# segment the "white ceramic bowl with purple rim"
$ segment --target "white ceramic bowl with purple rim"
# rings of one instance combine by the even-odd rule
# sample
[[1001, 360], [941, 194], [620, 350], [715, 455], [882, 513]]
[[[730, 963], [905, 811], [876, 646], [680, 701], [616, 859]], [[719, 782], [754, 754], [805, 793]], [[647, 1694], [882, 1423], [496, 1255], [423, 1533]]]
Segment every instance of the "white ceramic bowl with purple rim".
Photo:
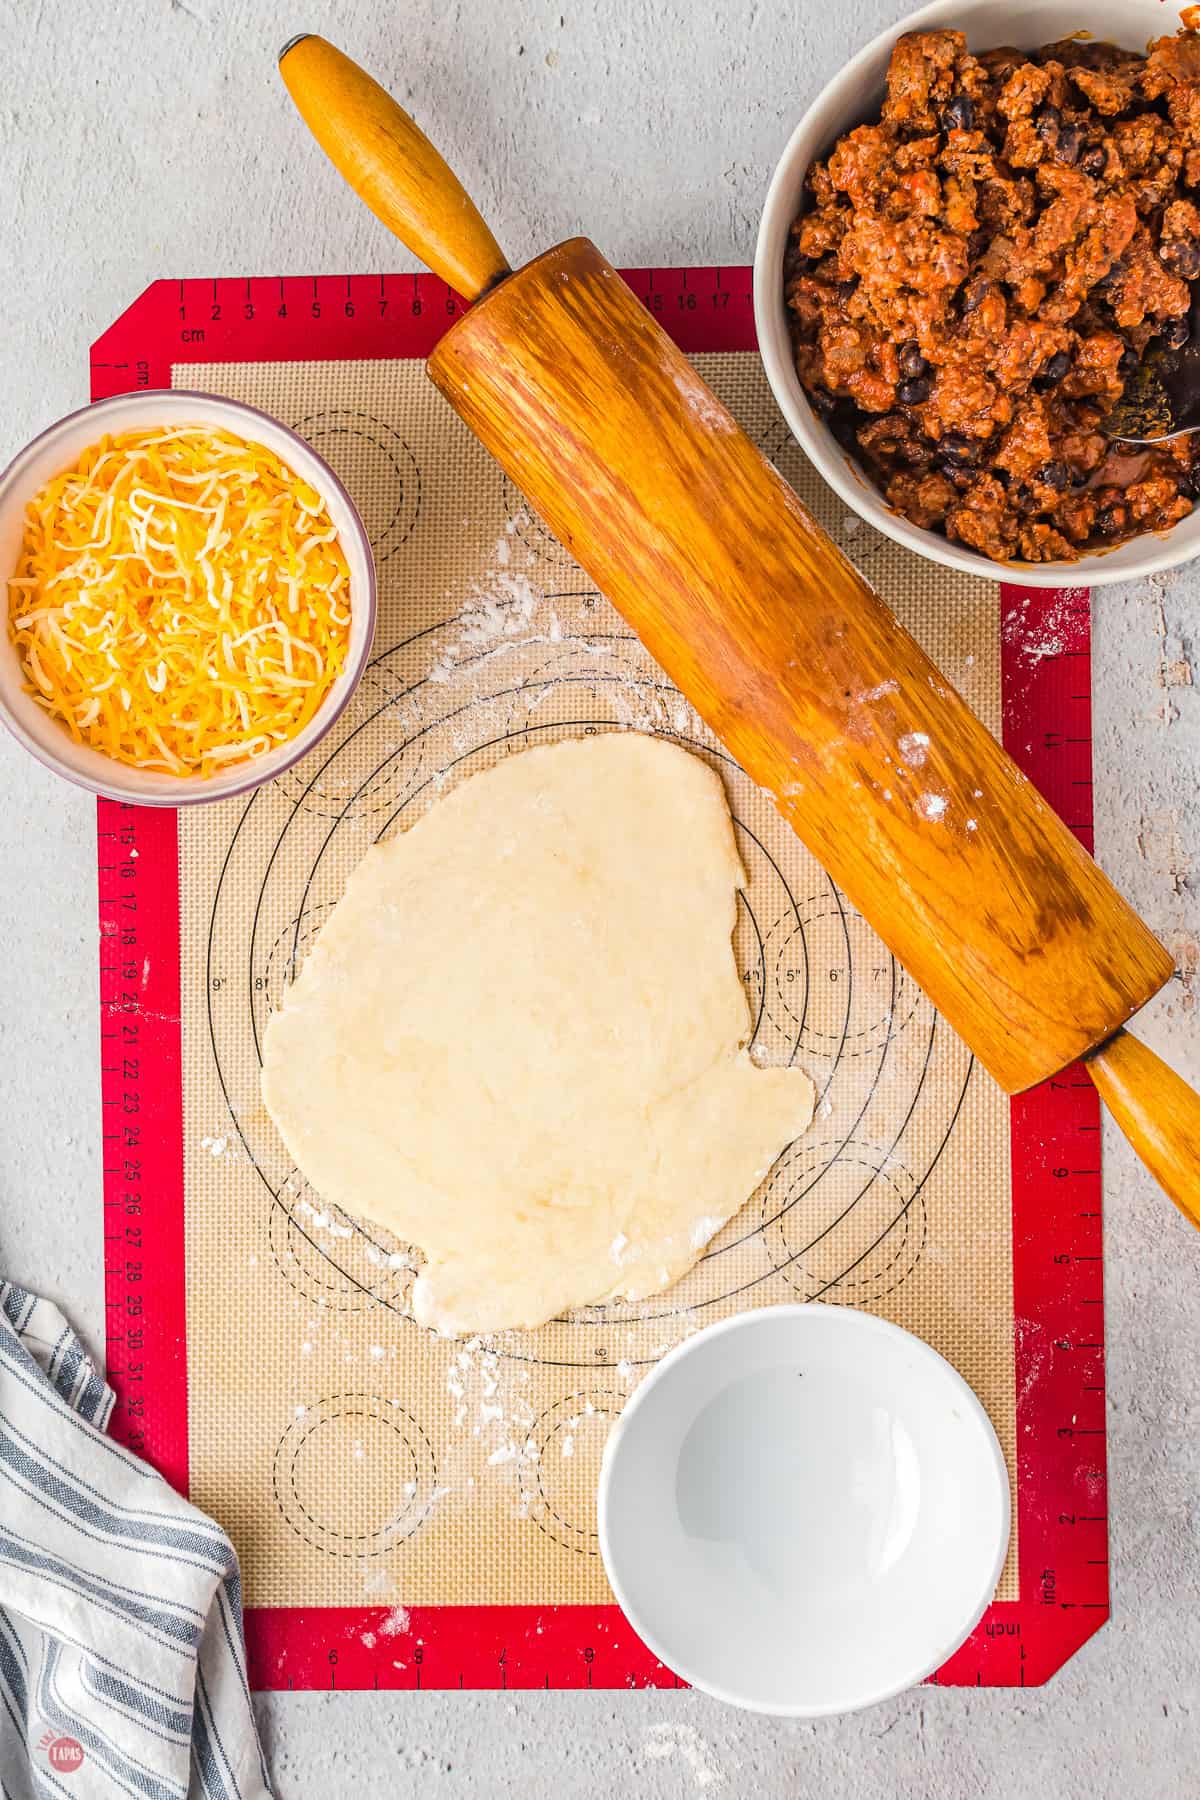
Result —
[[605, 1447], [598, 1492], [598, 1539], [611, 1586], [630, 1623], [652, 1652], [689, 1683], [734, 1706], [780, 1716], [808, 1718], [869, 1707], [925, 1679], [962, 1645], [992, 1599], [1005, 1562], [1010, 1528], [1009, 1476], [996, 1434], [981, 1403], [958, 1372], [926, 1343], [883, 1318], [834, 1304], [771, 1305], [722, 1320], [679, 1344], [645, 1377], [614, 1424]]
[[754, 302], [758, 343], [768, 380], [791, 431], [822, 477], [854, 513], [895, 541], [940, 564], [993, 580], [1008, 580], [1028, 587], [1099, 586], [1132, 580], [1186, 563], [1200, 554], [1200, 506], [1168, 532], [1145, 534], [1108, 551], [1065, 563], [999, 563], [914, 524], [895, 512], [811, 407], [795, 369], [784, 296], [783, 265], [789, 227], [801, 209], [804, 180], [811, 164], [829, 152], [838, 138], [858, 124], [878, 119], [889, 58], [896, 39], [906, 31], [953, 28], [964, 32], [971, 51], [1010, 45], [1028, 50], [1084, 30], [1092, 37], [1143, 53], [1151, 39], [1170, 34], [1179, 26], [1178, 9], [1160, 0], [1039, 0], [1036, 5], [1017, 5], [1008, 0], [939, 0], [899, 19], [857, 53], [814, 100], [790, 138], [769, 185], [757, 241], [754, 268]]
[[[0, 598], [3, 604], [3, 628], [0, 632], [0, 720], [40, 762], [76, 784], [107, 797], [143, 805], [175, 807], [191, 803], [215, 801], [246, 792], [282, 773], [308, 753], [331, 729], [352, 696], [370, 655], [376, 617], [376, 576], [368, 535], [348, 492], [326, 462], [300, 436], [256, 408], [220, 397], [186, 390], [146, 390], [108, 398], [62, 418], [20, 452], [0, 477]], [[48, 480], [74, 465], [85, 450], [107, 435], [192, 424], [214, 427], [270, 449], [292, 473], [312, 487], [324, 501], [349, 568], [351, 627], [345, 667], [305, 729], [272, 751], [207, 777], [178, 777], [128, 766], [74, 739], [24, 690], [20, 661], [8, 631], [9, 582], [20, 553], [26, 507]]]

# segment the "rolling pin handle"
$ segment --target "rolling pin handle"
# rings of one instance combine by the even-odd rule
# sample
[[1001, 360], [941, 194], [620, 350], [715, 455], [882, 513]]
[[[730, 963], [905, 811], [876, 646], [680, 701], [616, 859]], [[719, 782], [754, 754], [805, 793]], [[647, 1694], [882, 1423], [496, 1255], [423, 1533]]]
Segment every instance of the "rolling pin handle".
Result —
[[1084, 1058], [1084, 1066], [1113, 1117], [1137, 1155], [1189, 1221], [1200, 1229], [1200, 1095], [1144, 1044], [1122, 1029]]
[[363, 70], [320, 36], [304, 32], [289, 39], [279, 54], [280, 73], [303, 119], [337, 169], [379, 219], [437, 275], [470, 302], [511, 274], [510, 266], [483, 218], [448, 165], [408, 114]]

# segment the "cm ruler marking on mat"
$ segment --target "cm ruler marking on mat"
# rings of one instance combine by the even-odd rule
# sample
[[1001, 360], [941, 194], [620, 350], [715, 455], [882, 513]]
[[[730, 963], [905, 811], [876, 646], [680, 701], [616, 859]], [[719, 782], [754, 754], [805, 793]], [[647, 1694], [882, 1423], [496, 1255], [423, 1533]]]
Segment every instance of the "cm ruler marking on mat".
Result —
[[[467, 310], [452, 289], [432, 276], [389, 274], [206, 279], [155, 282], [94, 346], [92, 366], [94, 400], [135, 389], [171, 386], [171, 365], [181, 362], [373, 358], [428, 355], [449, 323]], [[685, 350], [710, 351], [743, 348], [752, 323], [751, 271], [743, 268], [625, 271], [626, 279]], [[153, 343], [146, 340], [151, 314]]]

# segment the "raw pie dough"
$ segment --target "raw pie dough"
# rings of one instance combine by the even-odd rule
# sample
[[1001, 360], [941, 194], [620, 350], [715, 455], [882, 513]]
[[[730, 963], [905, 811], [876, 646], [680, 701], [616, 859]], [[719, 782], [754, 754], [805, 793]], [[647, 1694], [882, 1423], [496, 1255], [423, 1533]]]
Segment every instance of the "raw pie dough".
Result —
[[522, 752], [464, 782], [409, 830], [365, 855], [266, 1033], [263, 1096], [296, 1163], [325, 1200], [377, 1221], [426, 1257], [412, 1294], [416, 1319], [450, 1335], [540, 1324], [574, 1305], [652, 1294], [680, 1278], [812, 1116], [813, 1084], [797, 1069], [758, 1069], [748, 1056], [749, 1012], [731, 949], [737, 890], [744, 882], [721, 780], [704, 763], [661, 739], [619, 732]]

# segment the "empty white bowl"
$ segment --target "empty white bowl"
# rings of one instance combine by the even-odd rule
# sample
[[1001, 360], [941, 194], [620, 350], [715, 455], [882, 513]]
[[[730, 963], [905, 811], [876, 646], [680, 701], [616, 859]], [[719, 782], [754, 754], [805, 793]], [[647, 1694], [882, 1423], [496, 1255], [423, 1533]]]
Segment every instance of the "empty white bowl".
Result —
[[754, 263], [754, 302], [758, 343], [767, 377], [789, 427], [820, 474], [850, 508], [880, 532], [937, 563], [994, 580], [1006, 578], [1035, 587], [1096, 586], [1127, 581], [1185, 563], [1200, 554], [1200, 506], [1167, 533], [1143, 535], [1109, 551], [1070, 562], [1001, 564], [913, 524], [893, 510], [812, 409], [795, 371], [783, 287], [783, 265], [789, 227], [801, 209], [804, 179], [810, 166], [853, 126], [878, 118], [887, 66], [896, 39], [908, 31], [947, 28], [963, 30], [972, 51], [1006, 45], [1031, 49], [1080, 32], [1142, 52], [1152, 38], [1171, 34], [1179, 25], [1179, 10], [1156, 0], [1043, 0], [1022, 6], [1010, 0], [936, 0], [915, 13], [902, 17], [848, 60], [810, 106], [793, 133], [770, 182], [759, 231]]
[[[248, 790], [281, 773], [307, 753], [333, 725], [351, 697], [369, 657], [374, 631], [376, 600], [375, 568], [366, 530], [352, 500], [332, 469], [301, 437], [254, 407], [211, 395], [183, 390], [149, 390], [112, 397], [64, 417], [20, 452], [0, 477], [0, 718], [27, 749], [53, 771], [97, 793], [136, 804], [170, 806], [222, 799]], [[205, 777], [176, 777], [127, 765], [72, 739], [68, 731], [25, 691], [19, 659], [8, 630], [9, 582], [20, 552], [26, 506], [49, 479], [72, 466], [86, 449], [108, 434], [196, 423], [218, 428], [272, 450], [289, 470], [312, 487], [324, 501], [349, 567], [351, 622], [345, 668], [304, 730], [272, 751]]]
[[644, 1379], [611, 1432], [603, 1458], [598, 1503], [600, 1546], [611, 1585], [634, 1630], [665, 1664], [688, 1682], [733, 1705], [770, 1714], [809, 1717], [854, 1710], [890, 1697], [927, 1677], [963, 1643], [993, 1596], [1006, 1555], [1010, 1521], [1009, 1483], [1003, 1455], [985, 1410], [957, 1372], [924, 1342], [885, 1320], [846, 1308], [814, 1304], [768, 1307], [724, 1320], [679, 1345]]

